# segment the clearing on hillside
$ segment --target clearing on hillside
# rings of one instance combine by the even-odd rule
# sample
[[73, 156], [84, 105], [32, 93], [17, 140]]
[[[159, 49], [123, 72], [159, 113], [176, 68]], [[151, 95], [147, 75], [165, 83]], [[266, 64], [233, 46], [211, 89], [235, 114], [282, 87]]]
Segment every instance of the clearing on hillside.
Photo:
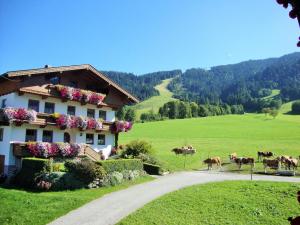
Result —
[[158, 112], [159, 108], [165, 104], [167, 102], [172, 101], [177, 99], [172, 98], [173, 93], [168, 90], [167, 87], [170, 82], [171, 82], [172, 78], [164, 80], [163, 79], [162, 83], [156, 86], [155, 85], [155, 89], [159, 91], [160, 94], [158, 96], [154, 96], [132, 107], [136, 110], [137, 114], [137, 118], [140, 119], [140, 115], [143, 113], [148, 112], [151, 110], [152, 110], [156, 113]]

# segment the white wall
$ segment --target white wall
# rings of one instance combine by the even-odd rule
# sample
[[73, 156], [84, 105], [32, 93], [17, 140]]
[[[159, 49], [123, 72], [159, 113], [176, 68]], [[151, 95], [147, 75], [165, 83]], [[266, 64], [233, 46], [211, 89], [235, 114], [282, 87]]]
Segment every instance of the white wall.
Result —
[[[81, 132], [77, 129], [67, 130], [61, 130], [53, 126], [48, 126], [45, 128], [40, 128], [39, 126], [24, 124], [19, 127], [13, 126], [4, 126], [4, 137], [3, 142], [0, 142], [0, 154], [5, 154], [5, 165], [15, 165], [15, 158], [12, 154], [10, 147], [10, 142], [24, 142], [25, 140], [26, 129], [37, 129], [37, 141], [42, 141], [42, 136], [43, 130], [53, 130], [53, 142], [63, 142], [63, 136], [64, 132], [69, 132], [73, 141], [73, 139], [78, 143], [86, 143], [86, 131]], [[26, 108], [28, 107], [28, 99], [39, 100], [40, 104], [39, 107], [39, 112], [44, 112], [45, 102], [55, 103], [55, 111], [62, 114], [66, 114], [68, 105], [76, 107], [76, 116], [87, 116], [87, 109], [95, 109], [95, 118], [98, 119], [99, 117], [99, 110], [103, 110], [107, 112], [106, 117], [106, 121], [115, 122], [115, 112], [107, 108], [103, 108], [99, 109], [95, 106], [88, 104], [82, 106], [79, 102], [71, 101], [63, 102], [59, 99], [50, 97], [46, 99], [42, 99], [41, 97], [36, 95], [26, 94], [20, 96], [16, 93], [13, 93], [0, 97], [0, 105], [3, 98], [7, 99], [6, 103], [7, 107]], [[98, 134], [94, 131], [88, 131], [88, 133], [94, 133], [94, 145], [90, 146], [97, 151], [102, 151], [106, 158], [108, 157], [114, 144], [114, 135], [108, 132], [102, 133], [105, 134], [105, 145], [97, 145], [98, 138]]]
[[55, 112], [63, 114], [67, 114], [67, 107], [70, 106], [75, 106], [76, 110], [75, 115], [78, 116], [87, 116], [87, 109], [94, 109], [95, 111], [95, 118], [98, 119], [99, 117], [99, 110], [106, 111], [106, 121], [113, 122], [115, 121], [115, 111], [111, 111], [110, 109], [104, 107], [100, 109], [97, 106], [89, 104], [85, 105], [81, 105], [79, 102], [71, 101], [63, 102], [59, 99], [50, 97], [46, 99], [42, 99], [40, 96], [29, 94], [25, 94], [20, 96], [16, 93], [11, 93], [11, 94], [3, 96], [0, 97], [0, 102], [4, 98], [8, 99], [7, 100], [7, 106], [22, 108], [27, 108], [28, 106], [28, 99], [37, 100], [40, 102], [39, 109], [40, 112], [44, 112], [45, 102], [48, 102], [55, 103]]

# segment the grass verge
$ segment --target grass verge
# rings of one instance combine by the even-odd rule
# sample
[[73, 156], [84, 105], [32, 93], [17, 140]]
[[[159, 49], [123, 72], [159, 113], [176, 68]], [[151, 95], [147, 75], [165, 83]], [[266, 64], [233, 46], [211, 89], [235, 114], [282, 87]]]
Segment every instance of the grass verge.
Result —
[[123, 189], [136, 184], [153, 180], [153, 178], [149, 176], [145, 176], [137, 179], [134, 181], [129, 181], [117, 186], [111, 187], [105, 187], [97, 189], [84, 189], [72, 191], [48, 192], [30, 192], [21, 190], [0, 188], [0, 197], [1, 201], [0, 208], [0, 224], [4, 225], [25, 224], [30, 224], [39, 225], [46, 224], [63, 215], [64, 215], [70, 211], [79, 207], [90, 201], [101, 197], [106, 194]]
[[150, 203], [121, 221], [118, 225], [140, 225], [147, 224], [182, 225], [186, 224], [193, 225], [250, 225], [260, 225], [264, 224], [281, 225], [289, 224], [287, 217], [300, 215], [300, 207], [296, 199], [296, 193], [300, 188], [300, 184], [293, 183], [271, 182], [227, 181], [226, 182], [198, 185], [186, 188], [166, 195]]

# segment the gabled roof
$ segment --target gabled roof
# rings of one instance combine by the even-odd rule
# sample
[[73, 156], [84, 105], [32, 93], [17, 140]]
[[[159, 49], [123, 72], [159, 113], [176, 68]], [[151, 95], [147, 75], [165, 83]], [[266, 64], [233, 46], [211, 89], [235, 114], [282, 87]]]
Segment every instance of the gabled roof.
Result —
[[84, 64], [80, 65], [65, 66], [53, 67], [49, 67], [34, 69], [25, 70], [11, 71], [7, 72], [1, 75], [8, 78], [12, 78], [31, 75], [36, 75], [50, 73], [64, 72], [68, 71], [85, 70], [91, 71], [101, 79], [105, 81], [110, 85], [117, 89], [117, 90], [121, 92], [134, 102], [137, 103], [140, 101], [126, 90], [97, 70], [92, 66], [88, 64]]

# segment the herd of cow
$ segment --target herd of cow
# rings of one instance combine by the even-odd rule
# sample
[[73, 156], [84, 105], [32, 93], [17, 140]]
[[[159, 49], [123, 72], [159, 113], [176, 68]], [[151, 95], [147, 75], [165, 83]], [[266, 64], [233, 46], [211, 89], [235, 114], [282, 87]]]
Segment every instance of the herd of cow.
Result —
[[[257, 154], [258, 158], [258, 162], [262, 161], [264, 168], [265, 173], [267, 172], [267, 168], [277, 170], [281, 169], [282, 166], [284, 166], [286, 170], [291, 170], [295, 171], [296, 168], [297, 170], [298, 163], [298, 159], [295, 158], [291, 156], [282, 155], [275, 158], [275, 154], [271, 152], [260, 152], [260, 150]], [[236, 153], [233, 153], [229, 155], [229, 159], [231, 163], [235, 163], [238, 167], [240, 170], [242, 166], [243, 165], [251, 165], [253, 168], [255, 165], [255, 159], [252, 157], [238, 157]], [[208, 165], [208, 170], [212, 169], [212, 166], [215, 165], [221, 169], [222, 167], [221, 157], [213, 157], [212, 158], [208, 158], [202, 162]]]

